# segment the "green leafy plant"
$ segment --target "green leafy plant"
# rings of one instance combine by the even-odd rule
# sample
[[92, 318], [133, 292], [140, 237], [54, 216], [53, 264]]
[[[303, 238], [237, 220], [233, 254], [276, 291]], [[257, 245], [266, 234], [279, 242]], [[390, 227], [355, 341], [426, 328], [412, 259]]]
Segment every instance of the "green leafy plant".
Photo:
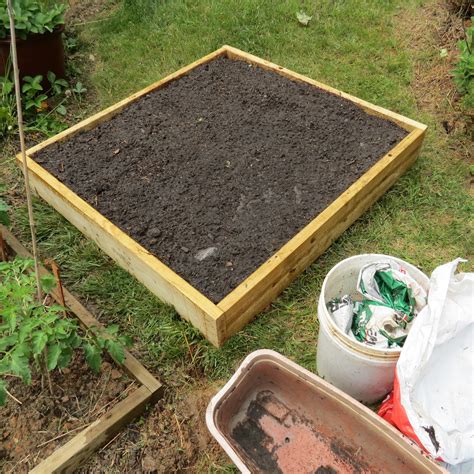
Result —
[[2, 198], [2, 195], [5, 191], [5, 186], [2, 184], [0, 184], [0, 224], [7, 226], [11, 225], [10, 224], [10, 220], [8, 212], [10, 208], [6, 201]]
[[43, 88], [41, 84], [43, 77], [40, 75], [34, 76], [36, 77], [26, 76], [23, 79], [24, 83], [22, 87], [22, 91], [24, 100], [24, 105], [26, 112], [32, 108], [40, 109], [43, 107], [43, 103], [48, 99], [47, 95], [43, 93]]
[[[0, 196], [0, 223], [6, 226], [10, 225], [10, 221], [8, 212], [9, 210], [9, 206], [5, 200]], [[0, 187], [0, 192], [2, 192], [4, 188], [1, 184]]]
[[[453, 72], [454, 74], [454, 79], [459, 92], [466, 97], [463, 99], [465, 105], [474, 106], [474, 24], [465, 31], [465, 39], [458, 42], [459, 54], [459, 59]], [[474, 16], [471, 20], [474, 22]]]
[[[99, 372], [104, 351], [107, 351], [116, 362], [123, 363], [125, 356], [124, 349], [132, 343], [129, 337], [118, 334], [118, 325], [112, 325], [102, 331], [97, 328], [82, 330], [76, 321], [65, 315], [65, 308], [54, 304], [48, 305], [35, 299], [35, 276], [32, 270], [33, 260], [18, 258], [8, 262], [0, 262], [0, 405], [5, 404], [7, 395], [7, 377], [20, 377], [24, 383], [31, 384], [32, 373], [37, 372], [47, 376], [52, 370], [66, 368], [72, 360], [75, 351], [82, 351], [89, 366], [93, 371]], [[53, 276], [49, 275], [41, 278], [42, 289], [47, 296], [56, 284]]]
[[[63, 118], [67, 113], [66, 105], [71, 97], [75, 97], [87, 91], [79, 81], [71, 88], [65, 79], [58, 78], [51, 70], [47, 75], [49, 88], [44, 88], [45, 81], [41, 75], [24, 77], [21, 91], [25, 129], [27, 131], [39, 132], [50, 135], [60, 132], [66, 128]], [[9, 70], [6, 76], [0, 76], [0, 137], [5, 137], [10, 134], [15, 133], [17, 128], [17, 119], [14, 84]]]
[[1, 198], [0, 199], [0, 223], [7, 226], [11, 223], [10, 222], [8, 212], [9, 208], [8, 204]]
[[[51, 6], [46, 6], [45, 3], [38, 0], [12, 0], [15, 20], [15, 31], [20, 39], [26, 39], [29, 34], [43, 34], [48, 32], [52, 32], [56, 28], [64, 23], [64, 14], [67, 8], [66, 4], [59, 3]], [[6, 38], [10, 36], [10, 29], [9, 18], [6, 3], [4, 0], [0, 5], [0, 39]]]
[[16, 126], [16, 109], [13, 82], [10, 81], [7, 73], [7, 76], [0, 76], [0, 137], [4, 137], [14, 130]]

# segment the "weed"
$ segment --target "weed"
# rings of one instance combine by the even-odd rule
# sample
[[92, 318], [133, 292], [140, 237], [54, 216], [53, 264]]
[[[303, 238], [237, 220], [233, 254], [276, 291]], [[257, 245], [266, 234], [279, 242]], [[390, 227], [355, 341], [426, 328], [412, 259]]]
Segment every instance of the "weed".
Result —
[[459, 58], [456, 67], [453, 72], [454, 74], [454, 79], [459, 92], [464, 95], [463, 104], [468, 108], [474, 108], [474, 16], [472, 19], [473, 23], [470, 27], [466, 29], [465, 38], [458, 42]]
[[8, 77], [0, 76], [0, 137], [5, 137], [13, 131], [16, 126], [16, 106], [14, 92], [13, 82], [8, 79]]

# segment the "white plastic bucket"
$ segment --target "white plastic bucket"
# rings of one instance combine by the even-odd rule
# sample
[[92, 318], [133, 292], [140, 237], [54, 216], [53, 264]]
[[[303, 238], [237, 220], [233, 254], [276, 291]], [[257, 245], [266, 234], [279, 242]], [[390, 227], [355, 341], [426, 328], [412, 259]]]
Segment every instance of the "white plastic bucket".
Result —
[[429, 278], [422, 272], [412, 265], [397, 258], [379, 254], [364, 254], [348, 258], [337, 264], [327, 275], [322, 286], [318, 307], [319, 331], [317, 353], [317, 370], [319, 375], [329, 382], [357, 400], [367, 404], [373, 403], [381, 399], [392, 389], [396, 364], [400, 354], [400, 348], [393, 348], [385, 350], [373, 348], [350, 338], [337, 327], [325, 304], [333, 298], [348, 294], [352, 295], [356, 294], [357, 279], [361, 268], [369, 263], [394, 261], [402, 265], [413, 278], [428, 292]]

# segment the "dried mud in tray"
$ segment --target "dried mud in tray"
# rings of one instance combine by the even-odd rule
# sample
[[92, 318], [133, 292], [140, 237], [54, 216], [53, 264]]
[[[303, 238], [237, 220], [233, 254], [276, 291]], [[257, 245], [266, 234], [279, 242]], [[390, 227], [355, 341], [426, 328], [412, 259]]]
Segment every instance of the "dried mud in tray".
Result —
[[37, 153], [33, 158], [102, 214], [137, 241], [214, 302], [218, 302], [333, 201], [408, 133], [391, 122], [368, 114], [352, 103], [337, 96], [241, 61], [220, 58], [197, 68], [184, 77], [138, 100], [109, 121]]

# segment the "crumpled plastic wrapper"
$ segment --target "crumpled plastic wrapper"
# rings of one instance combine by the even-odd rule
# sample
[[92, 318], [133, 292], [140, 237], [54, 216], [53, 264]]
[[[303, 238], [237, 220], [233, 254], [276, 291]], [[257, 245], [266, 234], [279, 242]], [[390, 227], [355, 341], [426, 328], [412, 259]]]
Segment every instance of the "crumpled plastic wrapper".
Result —
[[427, 303], [427, 293], [407, 272], [404, 267], [395, 262], [377, 262], [363, 267], [360, 271], [357, 283], [357, 291], [362, 297], [362, 301], [355, 301], [348, 295], [333, 299], [327, 305], [338, 327], [345, 333], [366, 345], [384, 349], [396, 346], [402, 347], [410, 329], [411, 324], [418, 313]]

